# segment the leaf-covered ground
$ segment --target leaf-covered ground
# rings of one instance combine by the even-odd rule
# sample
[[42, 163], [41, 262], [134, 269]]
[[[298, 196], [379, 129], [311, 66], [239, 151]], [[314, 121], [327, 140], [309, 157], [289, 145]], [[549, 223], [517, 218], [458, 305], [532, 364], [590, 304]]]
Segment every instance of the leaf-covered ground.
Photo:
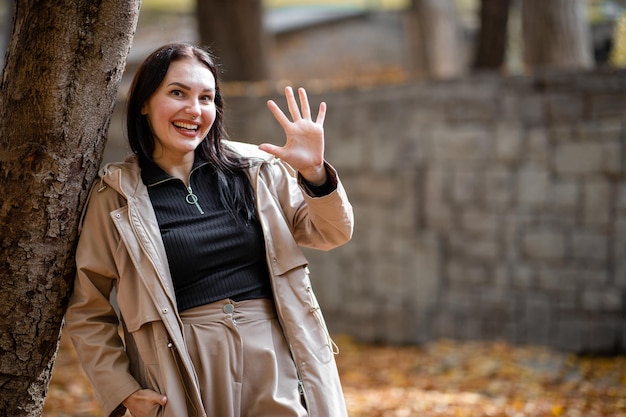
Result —
[[[345, 337], [337, 337], [341, 352], [337, 358], [349, 410], [350, 417], [626, 417], [626, 357], [583, 357], [570, 355], [539, 347], [516, 347], [502, 343], [440, 341], [417, 347], [376, 346], [357, 343]], [[75, 351], [63, 336], [43, 414], [47, 417], [88, 417], [102, 416], [91, 389], [77, 363]]]

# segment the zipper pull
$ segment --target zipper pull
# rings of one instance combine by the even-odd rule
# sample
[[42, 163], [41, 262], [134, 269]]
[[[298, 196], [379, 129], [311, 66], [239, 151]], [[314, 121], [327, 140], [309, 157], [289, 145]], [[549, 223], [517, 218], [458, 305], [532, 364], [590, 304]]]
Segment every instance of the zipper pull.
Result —
[[191, 186], [188, 186], [187, 189], [189, 194], [185, 198], [187, 203], [191, 205], [195, 205], [197, 208], [200, 214], [204, 214], [204, 212], [198, 202], [198, 198], [193, 192]]

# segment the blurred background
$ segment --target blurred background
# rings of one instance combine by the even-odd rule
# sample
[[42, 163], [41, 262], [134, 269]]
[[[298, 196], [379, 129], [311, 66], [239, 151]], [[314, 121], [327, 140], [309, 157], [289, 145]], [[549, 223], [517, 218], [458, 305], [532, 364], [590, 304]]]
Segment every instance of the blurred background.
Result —
[[[283, 143], [282, 131], [264, 105], [268, 97], [280, 102], [284, 85], [305, 86], [312, 102], [327, 101], [329, 109], [325, 124], [327, 160], [337, 168], [354, 206], [356, 223], [353, 241], [329, 253], [308, 252], [315, 291], [342, 352], [338, 357], [350, 410], [356, 416], [626, 416], [626, 163], [626, 0], [419, 0], [269, 1], [145, 0], [109, 132], [104, 162], [122, 159], [128, 153], [122, 119], [126, 92], [136, 66], [155, 48], [169, 41], [186, 40], [211, 46], [221, 62], [228, 130], [233, 140]], [[62, 343], [45, 415], [98, 416], [97, 408], [66, 341]], [[13, 1], [0, 1], [1, 44], [5, 46]]]

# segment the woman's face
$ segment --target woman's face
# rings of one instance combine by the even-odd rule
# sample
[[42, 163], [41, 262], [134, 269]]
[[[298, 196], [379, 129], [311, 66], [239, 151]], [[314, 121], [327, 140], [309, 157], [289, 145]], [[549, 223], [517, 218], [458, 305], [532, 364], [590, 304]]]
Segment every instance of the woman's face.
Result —
[[200, 62], [191, 58], [171, 62], [165, 77], [157, 89], [143, 106], [141, 111], [147, 118], [155, 139], [155, 146], [153, 156], [155, 161], [165, 158], [174, 160], [192, 156], [197, 147], [207, 135], [216, 117], [215, 96], [215, 79], [210, 69]]

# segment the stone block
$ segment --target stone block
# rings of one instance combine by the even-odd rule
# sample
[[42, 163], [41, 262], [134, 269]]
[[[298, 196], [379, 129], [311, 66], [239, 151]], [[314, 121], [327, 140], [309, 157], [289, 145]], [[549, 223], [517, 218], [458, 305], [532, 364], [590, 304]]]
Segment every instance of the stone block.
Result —
[[432, 320], [429, 330], [429, 332], [434, 340], [440, 339], [451, 338], [455, 336], [455, 330], [457, 326], [457, 321], [455, 315], [446, 309], [442, 309], [436, 313]]
[[616, 207], [619, 211], [623, 213], [623, 214], [626, 219], [626, 182], [622, 181], [623, 182], [617, 185], [616, 186]]
[[571, 314], [564, 314], [563, 316], [555, 325], [556, 330], [553, 337], [550, 341], [550, 345], [552, 345], [559, 349], [564, 351], [577, 353], [582, 352], [585, 345], [584, 341], [587, 324], [585, 320], [570, 313]]
[[406, 281], [404, 286], [405, 296], [411, 301], [407, 303], [416, 311], [425, 313], [431, 309], [437, 301], [437, 296], [443, 285], [440, 268], [442, 255], [440, 248], [439, 238], [431, 234], [424, 233], [418, 240], [408, 247], [406, 259], [407, 263], [407, 269], [404, 273], [406, 277]]
[[565, 259], [566, 251], [566, 241], [564, 233], [561, 231], [547, 228], [543, 229], [539, 228], [525, 230], [522, 234], [521, 243], [525, 256], [529, 259], [548, 261], [557, 261], [561, 262]]
[[494, 167], [487, 167], [484, 174], [485, 182], [485, 190], [484, 201], [487, 206], [497, 208], [502, 208], [509, 207], [513, 200], [515, 185], [515, 175], [510, 169], [498, 166]]
[[523, 319], [526, 324], [527, 339], [527, 343], [544, 345], [548, 343], [550, 337], [553, 318], [551, 299], [547, 294], [535, 293], [530, 293], [523, 304]]
[[473, 202], [478, 202], [481, 200], [483, 193], [484, 176], [480, 170], [476, 169], [455, 169], [454, 171], [451, 191], [452, 203], [470, 204]]
[[496, 119], [498, 112], [497, 102], [493, 97], [489, 97], [482, 93], [483, 97], [471, 97], [467, 98], [463, 97], [450, 100], [447, 104], [446, 110], [448, 121], [452, 123], [467, 122], [489, 122]]
[[522, 205], [543, 206], [548, 203], [550, 180], [548, 172], [543, 167], [537, 166], [529, 166], [521, 170], [518, 175], [517, 192], [517, 202]]
[[526, 160], [541, 164], [545, 164], [548, 162], [551, 151], [548, 140], [548, 133], [546, 129], [542, 127], [537, 127], [529, 130], [526, 135], [526, 139], [525, 160]]
[[447, 201], [446, 196], [450, 187], [452, 175], [448, 170], [437, 168], [433, 168], [425, 171], [425, 193], [424, 212], [425, 222], [427, 226], [437, 230], [447, 231], [453, 228], [453, 216], [451, 204]]
[[584, 102], [579, 96], [575, 94], [553, 94], [548, 96], [546, 100], [546, 109], [548, 120], [555, 124], [566, 123], [574, 123], [582, 119], [584, 107]]
[[493, 133], [487, 126], [471, 127], [464, 126], [463, 128], [440, 128], [433, 131], [433, 156], [436, 161], [445, 161], [451, 163], [459, 163], [468, 162], [479, 163], [489, 158], [492, 152], [491, 146]]
[[545, 291], [553, 293], [561, 291], [577, 291], [580, 287], [580, 273], [577, 268], [569, 266], [537, 266], [535, 270], [536, 274], [536, 282], [538, 287]]
[[624, 327], [623, 322], [618, 319], [605, 319], [600, 321], [594, 321], [589, 323], [585, 330], [585, 336], [584, 340], [585, 344], [584, 349], [587, 352], [591, 352], [603, 354], [615, 354], [621, 343], [622, 331]]
[[613, 245], [612, 262], [614, 266], [613, 276], [613, 280], [616, 286], [622, 289], [626, 289], [626, 216], [621, 216], [615, 223]]
[[590, 261], [605, 264], [609, 257], [609, 238], [606, 233], [596, 232], [597, 231], [576, 230], [572, 232], [571, 241], [571, 255], [575, 260]]
[[583, 219], [586, 225], [594, 225], [604, 227], [609, 223], [611, 215], [611, 210], [612, 198], [611, 194], [612, 190], [611, 185], [600, 177], [586, 180], [583, 187], [584, 203]]
[[514, 163], [520, 160], [522, 156], [522, 148], [523, 144], [522, 131], [519, 126], [515, 125], [505, 124], [499, 123], [495, 129], [495, 156], [498, 161], [506, 163]]
[[619, 142], [623, 136], [623, 120], [607, 120], [605, 121], [600, 121], [584, 122], [578, 125], [576, 129], [578, 139], [582, 142], [589, 142], [602, 143]]
[[473, 235], [459, 231], [448, 237], [447, 242], [448, 242], [447, 253], [451, 258], [467, 260], [473, 262], [477, 262], [493, 260], [497, 258], [498, 250], [495, 239], [488, 236], [483, 236]]
[[575, 180], [559, 179], [554, 181], [550, 185], [550, 199], [555, 210], [559, 212], [565, 210], [569, 212], [575, 211], [579, 211], [581, 208], [582, 199], [581, 184]]
[[486, 236], [495, 238], [500, 232], [501, 222], [498, 215], [494, 212], [483, 210], [476, 208], [467, 208], [460, 213], [460, 223], [463, 230], [475, 235]]
[[624, 291], [616, 288], [607, 288], [601, 289], [593, 288], [587, 288], [582, 295], [582, 300], [583, 308], [587, 311], [597, 313], [601, 312], [614, 313], [618, 313], [623, 310]]
[[535, 285], [535, 270], [530, 266], [526, 264], [522, 264], [521, 262], [517, 262], [510, 266], [511, 284], [512, 288], [525, 290], [531, 288]]
[[565, 125], [551, 125], [547, 127], [540, 127], [539, 129], [543, 128], [547, 130], [549, 139], [548, 143], [556, 144], [556, 145], [573, 142], [577, 140], [577, 136], [575, 128], [573, 124], [569, 124]]
[[519, 118], [525, 126], [538, 126], [543, 125], [546, 121], [545, 104], [539, 95], [532, 95], [525, 95], [520, 99]]
[[447, 263], [446, 271], [448, 276], [451, 287], [456, 289], [465, 288], [469, 288], [489, 282], [489, 274], [485, 266], [475, 261], [450, 259]]
[[589, 99], [589, 110], [590, 116], [594, 119], [616, 118], [622, 121], [626, 115], [626, 109], [623, 104], [624, 102], [624, 91], [617, 91], [619, 92], [609, 93], [607, 92], [603, 93], [593, 94]]
[[561, 175], [574, 174], [578, 175], [608, 173], [615, 173], [620, 170], [621, 160], [618, 141], [614, 143], [594, 142], [581, 142], [557, 144], [555, 150], [555, 157], [554, 155], [556, 173]]

